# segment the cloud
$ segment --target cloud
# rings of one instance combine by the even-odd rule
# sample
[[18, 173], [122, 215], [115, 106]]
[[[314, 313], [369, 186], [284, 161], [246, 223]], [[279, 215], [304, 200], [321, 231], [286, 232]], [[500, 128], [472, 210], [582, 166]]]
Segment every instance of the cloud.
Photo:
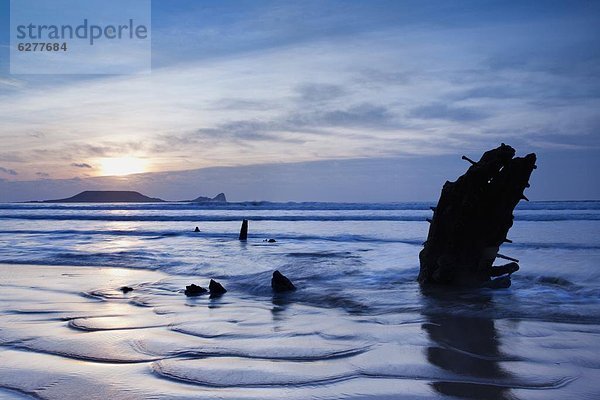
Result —
[[287, 123], [292, 126], [302, 127], [302, 126], [325, 127], [341, 127], [348, 126], [361, 128], [366, 127], [384, 128], [389, 122], [393, 120], [393, 113], [386, 107], [369, 103], [362, 103], [343, 109], [337, 109], [304, 113], [300, 112], [290, 115], [287, 119]]
[[530, 86], [524, 87], [526, 86], [496, 85], [479, 85], [453, 93], [448, 96], [448, 101], [457, 101], [469, 99], [511, 99], [529, 97], [536, 94], [535, 93], [536, 88]]
[[[266, 135], [265, 132], [297, 132], [322, 133], [321, 129], [325, 128], [350, 126], [354, 128], [371, 127], [383, 128], [393, 119], [393, 115], [388, 108], [368, 103], [364, 103], [342, 108], [334, 108], [317, 111], [311, 110], [300, 110], [291, 112], [266, 121], [234, 121], [218, 127], [220, 131], [226, 132], [233, 137], [254, 139], [258, 140], [273, 139], [277, 141], [290, 141], [290, 137]], [[212, 134], [218, 132], [207, 131]], [[298, 142], [292, 139], [292, 143]]]
[[271, 133], [267, 133], [278, 129], [273, 121], [247, 120], [239, 120], [225, 123], [212, 128], [202, 128], [197, 130], [196, 133], [199, 137], [205, 140], [217, 140], [230, 139], [248, 141], [287, 141], [291, 139], [284, 136], [280, 137]]
[[302, 102], [312, 102], [317, 103], [332, 100], [346, 95], [348, 92], [347, 88], [340, 85], [319, 83], [305, 83], [298, 86], [296, 90], [299, 96], [299, 100]]
[[14, 176], [18, 175], [17, 171], [15, 171], [15, 170], [2, 167], [0, 167], [0, 172], [10, 175]]
[[479, 121], [489, 116], [489, 114], [474, 108], [452, 106], [442, 103], [435, 103], [424, 106], [422, 106], [412, 109], [409, 114], [411, 117], [423, 119], [440, 119], [461, 122]]
[[105, 141], [107, 142], [102, 142], [92, 145], [85, 143], [77, 143], [64, 146], [60, 151], [73, 155], [78, 155], [84, 157], [90, 156], [99, 157], [108, 157], [120, 154], [129, 153], [133, 151], [138, 151], [144, 148], [144, 144], [143, 143], [128, 141], [119, 142], [111, 141]]
[[258, 101], [250, 99], [229, 98], [226, 98], [215, 101], [213, 105], [207, 108], [217, 110], [256, 111], [262, 111], [267, 110], [272, 107], [271, 103], [267, 101]]
[[359, 71], [355, 80], [355, 84], [371, 86], [394, 85], [404, 85], [409, 84], [414, 74], [404, 71], [390, 71], [375, 69], [370, 67]]
[[340, 109], [334, 108], [322, 111], [304, 110], [294, 111], [276, 116], [270, 119], [242, 120], [234, 120], [211, 127], [201, 128], [189, 133], [178, 135], [161, 135], [157, 138], [169, 146], [185, 146], [210, 141], [222, 141], [230, 139], [244, 141], [254, 141], [261, 142], [266, 141], [282, 143], [299, 144], [306, 142], [301, 137], [295, 136], [291, 133], [323, 134], [328, 133], [322, 128], [349, 127], [357, 128], [370, 126], [383, 129], [388, 127], [394, 116], [388, 108], [368, 103], [363, 103]]
[[[145, 149], [145, 144], [137, 142], [119, 142], [113, 141], [99, 142], [93, 145], [85, 143], [72, 143], [68, 144], [58, 143], [48, 140], [43, 148], [34, 148], [20, 154], [20, 160], [43, 160], [44, 162], [61, 163], [75, 159], [82, 158], [95, 158], [112, 157], [122, 155], [128, 155]], [[69, 164], [70, 167], [81, 168], [93, 168], [91, 164], [74, 162]]]
[[42, 139], [46, 136], [44, 132], [39, 131], [36, 131], [28, 133], [28, 136], [35, 138]]
[[86, 163], [73, 163], [69, 165], [73, 166], [71, 167], [82, 168], [86, 168], [90, 169], [93, 168], [92, 166]]
[[260, 142], [283, 143], [302, 143], [302, 140], [292, 138], [287, 135], [279, 135], [273, 132], [278, 130], [276, 123], [270, 121], [241, 120], [229, 122], [209, 128], [200, 128], [188, 133], [178, 134], [162, 134], [156, 137], [156, 143], [153, 150], [160, 153], [197, 145], [206, 144], [216, 145], [220, 143], [231, 144], [231, 141], [238, 142]]
[[0, 153], [0, 161], [11, 162], [26, 162], [27, 160], [20, 153], [16, 152], [10, 152], [12, 153], [5, 152], [7, 153]]

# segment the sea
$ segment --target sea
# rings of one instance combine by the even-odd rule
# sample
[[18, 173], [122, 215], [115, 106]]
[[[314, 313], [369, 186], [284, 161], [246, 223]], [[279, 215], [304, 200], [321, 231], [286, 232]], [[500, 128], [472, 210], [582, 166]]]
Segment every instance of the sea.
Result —
[[[296, 310], [293, 315], [313, 322], [319, 338], [353, 344], [350, 351], [308, 360], [280, 349], [279, 358], [265, 355], [252, 346], [218, 354], [174, 353], [192, 362], [218, 356], [235, 358], [247, 375], [224, 368], [221, 378], [203, 375], [203, 368], [175, 368], [160, 360], [150, 366], [155, 377], [203, 388], [218, 397], [252, 397], [251, 388], [260, 388], [256, 398], [397, 398], [409, 381], [427, 385], [409, 396], [438, 398], [557, 398], [565, 395], [591, 399], [599, 397], [600, 311], [600, 201], [523, 201], [514, 212], [514, 224], [500, 253], [519, 260], [520, 270], [513, 275], [510, 289], [465, 291], [422, 289], [416, 281], [419, 269], [418, 255], [427, 236], [433, 202], [371, 203], [284, 203], [262, 202], [218, 203], [110, 203], [94, 204], [20, 203], [0, 204], [0, 264], [7, 264], [16, 272], [32, 266], [101, 267], [156, 271], [175, 278], [167, 285], [157, 285], [134, 305], [151, 306], [160, 303], [161, 294], [184, 303], [183, 287], [191, 282], [206, 286], [211, 278], [227, 287], [226, 304], [242, 302]], [[185, 331], [199, 337], [248, 339], [255, 335], [273, 335], [269, 323], [249, 328], [230, 320], [235, 329], [211, 336], [202, 328]], [[390, 343], [420, 350], [424, 367], [396, 366], [403, 354], [382, 351], [381, 346]], [[276, 269], [292, 280], [298, 290], [282, 297], [274, 296], [269, 282]], [[290, 325], [286, 335], [301, 341], [313, 332]], [[241, 221], [249, 220], [248, 241], [238, 241]], [[390, 330], [401, 326], [416, 330], [394, 335]], [[256, 363], [276, 359], [278, 370]], [[328, 363], [339, 365], [343, 360], [345, 368], [329, 373]], [[100, 288], [88, 296], [107, 296], [109, 288]], [[364, 382], [363, 386], [349, 386], [351, 382]], [[392, 382], [403, 382], [402, 390]], [[218, 391], [234, 388], [234, 392]]]

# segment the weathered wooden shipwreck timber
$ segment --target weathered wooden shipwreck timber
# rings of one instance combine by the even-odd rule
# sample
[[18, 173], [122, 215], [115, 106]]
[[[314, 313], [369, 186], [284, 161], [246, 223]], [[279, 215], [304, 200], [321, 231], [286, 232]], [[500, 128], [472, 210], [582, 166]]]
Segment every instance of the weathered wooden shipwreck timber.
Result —
[[[432, 284], [479, 287], [509, 287], [511, 283], [510, 275], [519, 269], [518, 260], [498, 253], [501, 244], [511, 241], [506, 237], [513, 224], [513, 212], [520, 200], [528, 200], [523, 192], [529, 185], [529, 179], [532, 172], [536, 167], [536, 155], [532, 153], [524, 157], [515, 157], [515, 150], [510, 146], [503, 144], [498, 148], [485, 152], [479, 161], [475, 162], [464, 156], [463, 158], [472, 164], [466, 172], [454, 182], [447, 181], [443, 187], [437, 206], [433, 208], [433, 218], [428, 220], [430, 224], [428, 236], [420, 255], [420, 270], [418, 281], [422, 284]], [[510, 263], [500, 266], [492, 266], [496, 258], [508, 259]]]

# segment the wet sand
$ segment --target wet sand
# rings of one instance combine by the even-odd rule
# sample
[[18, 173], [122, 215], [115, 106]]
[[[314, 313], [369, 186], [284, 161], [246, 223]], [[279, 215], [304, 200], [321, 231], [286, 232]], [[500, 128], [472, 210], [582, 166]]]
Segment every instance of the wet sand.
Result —
[[[438, 312], [427, 314], [427, 302], [441, 301], [425, 296], [422, 312], [396, 310], [385, 314], [370, 314], [306, 304], [287, 296], [264, 297], [230, 292], [217, 299], [184, 297], [183, 286], [192, 282], [206, 286], [209, 278], [169, 275], [154, 271], [116, 268], [13, 265], [0, 265], [0, 399], [38, 398], [49, 399], [142, 399], [151, 398], [298, 399], [315, 398], [392, 399], [411, 398], [435, 399], [448, 397], [495, 399], [591, 399], [600, 397], [599, 325], [530, 320], [494, 319]], [[135, 289], [126, 295], [117, 289], [126, 284]]]

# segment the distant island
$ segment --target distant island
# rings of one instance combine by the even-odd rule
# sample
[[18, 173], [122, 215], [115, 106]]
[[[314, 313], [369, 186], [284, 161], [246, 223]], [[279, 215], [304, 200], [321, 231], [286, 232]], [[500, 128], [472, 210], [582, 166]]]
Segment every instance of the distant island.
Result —
[[200, 203], [207, 202], [216, 202], [223, 203], [227, 202], [226, 197], [224, 193], [219, 193], [219, 194], [212, 198], [200, 196], [193, 200], [189, 200], [189, 202], [196, 202]]
[[[41, 201], [44, 203], [115, 203], [119, 202], [130, 203], [140, 203], [161, 202], [165, 202], [165, 200], [158, 198], [152, 198], [135, 191], [84, 191], [71, 197], [62, 199], [47, 200]], [[207, 203], [205, 202], [226, 203], [227, 201], [224, 193], [220, 193], [213, 198], [200, 196], [193, 200], [187, 200], [183, 202]]]
[[135, 191], [85, 191], [68, 198], [42, 201], [48, 203], [97, 203], [120, 202], [138, 203], [155, 202], [164, 202], [164, 200], [157, 198], [152, 198]]

